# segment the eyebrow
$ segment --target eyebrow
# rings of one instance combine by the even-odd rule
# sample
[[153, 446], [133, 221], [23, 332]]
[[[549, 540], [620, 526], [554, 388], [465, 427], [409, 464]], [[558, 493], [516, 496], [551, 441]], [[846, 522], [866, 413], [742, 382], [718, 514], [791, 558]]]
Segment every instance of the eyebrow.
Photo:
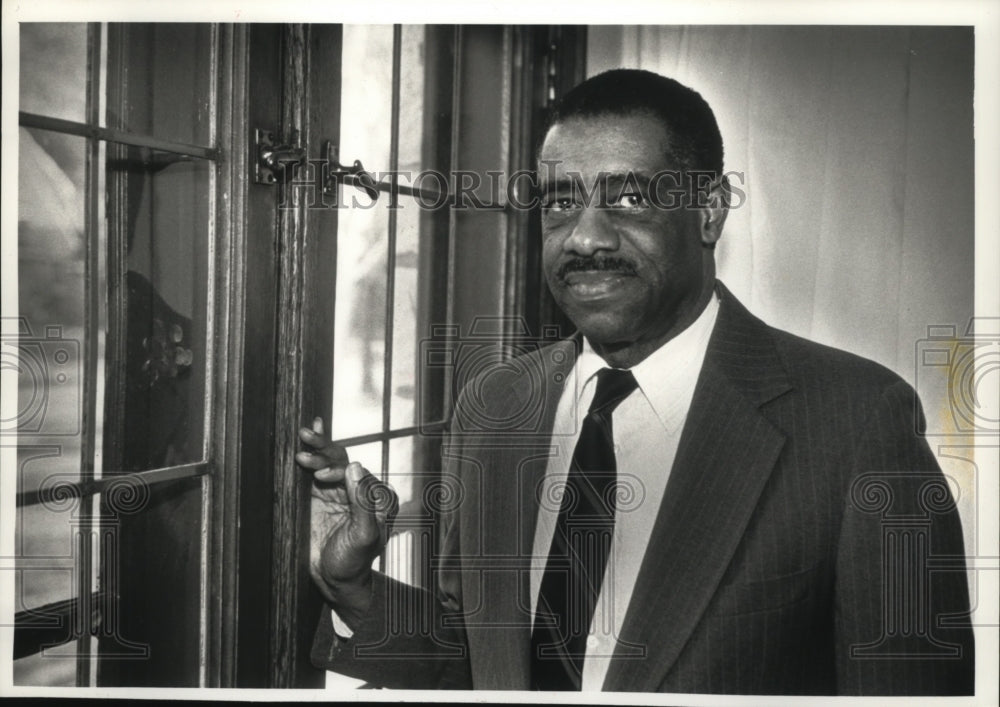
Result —
[[558, 179], [548, 180], [540, 186], [540, 193], [547, 194], [563, 191], [567, 191], [577, 188], [581, 181], [588, 191], [595, 187], [597, 180], [602, 180], [607, 186], [608, 190], [619, 190], [627, 184], [632, 183], [643, 189], [647, 189], [653, 179], [653, 175], [641, 170], [625, 172], [603, 172], [598, 174], [595, 180], [590, 183], [586, 183], [578, 172], [571, 177], [562, 177]]

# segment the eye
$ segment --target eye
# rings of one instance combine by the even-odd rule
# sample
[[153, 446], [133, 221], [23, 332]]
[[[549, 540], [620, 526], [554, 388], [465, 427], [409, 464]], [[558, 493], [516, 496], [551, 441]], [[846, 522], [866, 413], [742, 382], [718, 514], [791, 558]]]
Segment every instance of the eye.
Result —
[[548, 198], [542, 202], [542, 208], [547, 211], [563, 212], [572, 210], [578, 207], [574, 200], [568, 197], [554, 197], [552, 198]]
[[611, 206], [620, 208], [633, 209], [643, 208], [647, 206], [647, 202], [641, 193], [632, 191], [634, 192], [623, 192], [616, 201], [612, 202]]

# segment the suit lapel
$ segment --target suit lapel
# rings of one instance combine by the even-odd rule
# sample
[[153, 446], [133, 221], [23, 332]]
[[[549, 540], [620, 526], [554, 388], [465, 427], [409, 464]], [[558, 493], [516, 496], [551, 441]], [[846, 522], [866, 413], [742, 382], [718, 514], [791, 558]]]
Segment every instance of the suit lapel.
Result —
[[720, 285], [721, 307], [669, 479], [604, 686], [604, 690], [657, 691], [699, 621], [731, 559], [784, 443], [784, 435], [770, 424], [758, 408], [790, 388], [765, 326], [753, 317]]

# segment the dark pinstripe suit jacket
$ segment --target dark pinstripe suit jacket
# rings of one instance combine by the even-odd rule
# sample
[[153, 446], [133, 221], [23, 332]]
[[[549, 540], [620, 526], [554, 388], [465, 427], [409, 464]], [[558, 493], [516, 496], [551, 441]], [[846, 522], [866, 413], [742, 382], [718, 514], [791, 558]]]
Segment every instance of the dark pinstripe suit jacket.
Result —
[[[974, 665], [961, 525], [944, 479], [925, 441], [915, 432], [923, 421], [914, 391], [892, 372], [867, 360], [774, 330], [753, 317], [719, 284], [721, 306], [665, 494], [604, 685], [604, 690], [758, 694], [972, 694]], [[562, 342], [525, 358], [513, 380], [490, 375], [460, 399], [450, 443], [444, 448], [443, 500], [433, 596], [377, 575], [372, 614], [349, 642], [334, 636], [327, 611], [322, 615], [312, 654], [316, 665], [388, 686], [528, 689], [531, 614], [528, 581], [540, 482], [550, 450], [549, 434], [563, 382], [574, 364], [574, 343]]]

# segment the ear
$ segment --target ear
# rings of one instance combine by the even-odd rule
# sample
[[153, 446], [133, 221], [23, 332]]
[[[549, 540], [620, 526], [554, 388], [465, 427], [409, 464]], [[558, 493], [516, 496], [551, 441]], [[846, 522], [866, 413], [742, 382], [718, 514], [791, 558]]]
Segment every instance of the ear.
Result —
[[707, 205], [701, 209], [701, 237], [704, 247], [713, 248], [721, 237], [724, 224], [729, 211], [730, 195], [730, 185], [727, 177], [723, 176], [716, 184], [712, 186], [707, 196]]

